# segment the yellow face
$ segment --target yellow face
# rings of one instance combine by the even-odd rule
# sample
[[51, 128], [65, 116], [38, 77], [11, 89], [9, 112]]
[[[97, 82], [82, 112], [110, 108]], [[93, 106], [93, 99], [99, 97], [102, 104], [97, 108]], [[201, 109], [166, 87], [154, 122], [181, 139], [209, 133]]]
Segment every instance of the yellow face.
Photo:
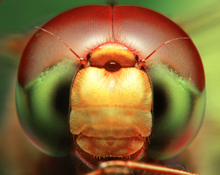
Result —
[[143, 149], [146, 138], [150, 136], [152, 125], [152, 90], [150, 80], [146, 72], [134, 66], [136, 62], [134, 53], [126, 47], [120, 44], [114, 43], [108, 43], [99, 47], [92, 52], [89, 61], [90, 66], [79, 70], [75, 78], [72, 86], [70, 104], [71, 108], [70, 117], [70, 131], [75, 136], [74, 138], [78, 147], [77, 154], [82, 157], [86, 154], [102, 159], [109, 157], [120, 158], [130, 158], [137, 153], [139, 156], [133, 156], [133, 159], [137, 159], [140, 155]]

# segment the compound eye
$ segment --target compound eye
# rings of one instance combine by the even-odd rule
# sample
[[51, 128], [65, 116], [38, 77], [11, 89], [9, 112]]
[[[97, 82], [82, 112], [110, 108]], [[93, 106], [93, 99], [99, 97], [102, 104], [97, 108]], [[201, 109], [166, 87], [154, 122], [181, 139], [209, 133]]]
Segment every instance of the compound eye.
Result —
[[121, 66], [118, 62], [112, 61], [108, 61], [110, 62], [107, 62], [104, 66], [105, 69], [110, 72], [114, 72], [118, 71], [121, 67]]

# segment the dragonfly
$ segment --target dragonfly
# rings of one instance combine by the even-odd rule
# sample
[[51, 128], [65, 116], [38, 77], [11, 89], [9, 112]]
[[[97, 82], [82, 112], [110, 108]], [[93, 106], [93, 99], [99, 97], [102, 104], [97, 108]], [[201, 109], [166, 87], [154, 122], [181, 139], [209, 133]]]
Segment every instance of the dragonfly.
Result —
[[[48, 35], [48, 33], [41, 31], [41, 34], [48, 37], [49, 39], [51, 37], [53, 41], [54, 40], [58, 40], [54, 37], [49, 36], [51, 35]], [[164, 47], [168, 48], [171, 47], [167, 44], [164, 45], [166, 46], [163, 46], [155, 52], [156, 53], [152, 55], [154, 56], [161, 51], [159, 50], [162, 49], [162, 50], [166, 48], [162, 48]], [[135, 164], [131, 165], [133, 164], [129, 165], [122, 165], [125, 166], [131, 166], [129, 167], [135, 166]], [[178, 40], [180, 41], [176, 40], [178, 41], [176, 42], [181, 42], [179, 43], [184, 42], [188, 42], [186, 41], [181, 41], [181, 39]], [[71, 46], [71, 48], [75, 51], [74, 47]], [[60, 37], [59, 33], [58, 35], [57, 33], [56, 35]], [[55, 42], [60, 44], [57, 45], [61, 44], [62, 45], [62, 44], [58, 42], [60, 41], [57, 42]], [[170, 44], [174, 44], [174, 41], [173, 43], [171, 42]], [[60, 46], [62, 47], [66, 47], [67, 46]], [[69, 48], [65, 48], [68, 50], [69, 50]], [[118, 166], [120, 164], [120, 160], [119, 162]], [[64, 38], [63, 40], [66, 42]], [[61, 38], [63, 38], [62, 35]], [[138, 167], [137, 165], [136, 169]], [[50, 31], [52, 30], [47, 30]], [[53, 32], [55, 33], [54, 30]], [[138, 53], [137, 55], [139, 56]], [[73, 84], [74, 86], [74, 81]], [[115, 161], [110, 161], [113, 162]], [[86, 66], [85, 64], [84, 66]], [[48, 71], [50, 71], [49, 69]], [[152, 137], [153, 139], [153, 136]]]
[[[51, 156], [65, 156], [71, 153], [75, 155], [91, 169], [97, 168], [99, 162], [112, 161], [118, 164], [116, 160], [129, 161], [145, 160], [149, 157], [156, 159], [166, 159], [176, 154], [185, 148], [190, 141], [194, 138], [202, 122], [205, 102], [205, 82], [203, 66], [199, 54], [187, 34], [171, 21], [163, 16], [149, 9], [133, 6], [113, 6], [91, 5], [71, 9], [54, 18], [42, 27], [32, 38], [23, 52], [18, 71], [18, 79], [16, 87], [16, 100], [18, 116], [22, 127], [27, 136], [38, 149]], [[162, 170], [162, 173], [174, 174], [174, 170]], [[152, 48], [159, 43], [163, 43], [154, 50]], [[163, 168], [155, 167], [155, 172]], [[148, 56], [144, 55], [149, 52]], [[178, 98], [174, 97], [178, 94]]]

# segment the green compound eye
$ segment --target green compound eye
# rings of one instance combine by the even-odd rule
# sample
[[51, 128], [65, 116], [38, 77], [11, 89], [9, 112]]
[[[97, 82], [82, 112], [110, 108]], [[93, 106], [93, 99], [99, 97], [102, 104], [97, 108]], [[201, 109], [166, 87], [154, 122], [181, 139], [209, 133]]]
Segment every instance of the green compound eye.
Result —
[[173, 155], [177, 154], [180, 150], [180, 148], [185, 148], [190, 142], [190, 140], [194, 138], [200, 127], [203, 118], [205, 105], [205, 90], [200, 91], [199, 88], [192, 85], [192, 80], [183, 78], [176, 72], [164, 65], [159, 64], [152, 67], [149, 73], [153, 85], [154, 99], [154, 121], [153, 136], [152, 141], [150, 145], [150, 151], [149, 153], [151, 157], [158, 157], [161, 159], [165, 159], [169, 158]]
[[[46, 154], [57, 157], [64, 156], [74, 151], [77, 146], [80, 150], [77, 155], [87, 164], [98, 164], [97, 156], [109, 157], [113, 155], [114, 159], [121, 157], [130, 157], [130, 160], [136, 160], [142, 156], [149, 156], [158, 160], [167, 159], [174, 156], [186, 148], [196, 135], [201, 125], [203, 119], [205, 102], [205, 81], [204, 72], [201, 60], [196, 48], [190, 39], [184, 40], [179, 40], [166, 44], [146, 60], [144, 65], [139, 69], [133, 66], [139, 60], [143, 59], [164, 42], [181, 37], [187, 37], [186, 33], [170, 20], [158, 13], [148, 9], [134, 6], [114, 6], [116, 7], [94, 5], [75, 8], [60, 14], [42, 27], [60, 38], [82, 58], [89, 58], [90, 66], [81, 67], [80, 59], [55, 37], [44, 31], [40, 30], [34, 35], [24, 50], [19, 67], [16, 91], [16, 102], [19, 119], [25, 134], [36, 147]], [[108, 87], [119, 89], [117, 82], [121, 79], [122, 83], [132, 82], [121, 91], [125, 106], [112, 100], [110, 105], [107, 97], [103, 102], [108, 109], [104, 110], [104, 106], [93, 107], [91, 102], [87, 104], [86, 97], [83, 105], [73, 109], [73, 103], [82, 102], [82, 95], [72, 96], [75, 87], [79, 88], [79, 92], [92, 92], [87, 98], [95, 99], [100, 92], [95, 90], [103, 86], [95, 82], [102, 82], [102, 77], [112, 77]], [[117, 141], [126, 136], [134, 140], [141, 148], [143, 139], [151, 141], [136, 152], [132, 151], [132, 156], [128, 155], [121, 156], [119, 152], [103, 153], [107, 155], [93, 155], [98, 153], [87, 146], [86, 141], [91, 142], [90, 136], [104, 139], [109, 136]], [[107, 63], [114, 63], [114, 66], [107, 64], [107, 68], [114, 71], [108, 71], [103, 67], [92, 63], [96, 49], [99, 49], [96, 59], [105, 65], [100, 55], [104, 55]], [[118, 121], [129, 123], [121, 126], [112, 126], [112, 121], [103, 114], [117, 114]], [[100, 78], [88, 84], [85, 82], [88, 71], [101, 72], [97, 74]], [[122, 131], [122, 126], [129, 131], [135, 131], [141, 138], [136, 138], [130, 133], [119, 136], [116, 131]], [[148, 111], [137, 103], [131, 107], [126, 103], [140, 102], [139, 94], [145, 99], [143, 104], [149, 107]], [[102, 51], [107, 44], [116, 48], [123, 52], [113, 51], [111, 55], [108, 50]], [[102, 118], [104, 129], [93, 123], [98, 117]], [[81, 107], [99, 110], [78, 113], [78, 109]], [[123, 95], [133, 88], [138, 94], [132, 97], [134, 93], [128, 94], [128, 101]], [[132, 74], [125, 75], [125, 72], [134, 72], [142, 78], [138, 80], [132, 78]], [[147, 80], [147, 87], [143, 88], [141, 82]], [[87, 86], [78, 86], [79, 81]], [[90, 160], [91, 153], [95, 158]], [[97, 98], [93, 104], [99, 103]], [[150, 93], [144, 95], [145, 90]], [[115, 92], [113, 88], [109, 93]], [[121, 78], [126, 77], [126, 82]], [[138, 84], [138, 89], [133, 87]], [[129, 144], [129, 139], [124, 142]], [[94, 139], [92, 144], [96, 145]], [[126, 120], [129, 115], [130, 119]]]
[[24, 129], [27, 136], [33, 143], [36, 146], [42, 151], [50, 155], [55, 156], [62, 156], [70, 153], [70, 143], [68, 130], [69, 126], [68, 114], [69, 110], [69, 98], [71, 81], [74, 74], [74, 68], [73, 61], [69, 60], [64, 60], [40, 73], [38, 77], [30, 82], [23, 86], [17, 84], [16, 93], [17, 110], [21, 124]]

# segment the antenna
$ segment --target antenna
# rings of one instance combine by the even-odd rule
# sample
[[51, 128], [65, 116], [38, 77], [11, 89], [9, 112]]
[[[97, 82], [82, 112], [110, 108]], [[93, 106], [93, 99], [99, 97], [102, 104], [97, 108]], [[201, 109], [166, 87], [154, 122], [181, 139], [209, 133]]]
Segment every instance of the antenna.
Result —
[[190, 39], [190, 37], [178, 37], [180, 38], [175, 38], [167, 41], [163, 43], [152, 52], [144, 59], [140, 60], [138, 60], [137, 66], [140, 67], [144, 65], [145, 64], [145, 60], [146, 60], [150, 57], [158, 50], [163, 46], [169, 43], [177, 40]]
[[88, 64], [87, 63], [87, 59], [83, 58], [82, 58], [75, 52], [61, 39], [57, 36], [51, 32], [43, 28], [36, 26], [34, 27], [37, 28], [55, 37], [69, 49], [78, 59], [79, 57], [80, 62], [84, 65]]

